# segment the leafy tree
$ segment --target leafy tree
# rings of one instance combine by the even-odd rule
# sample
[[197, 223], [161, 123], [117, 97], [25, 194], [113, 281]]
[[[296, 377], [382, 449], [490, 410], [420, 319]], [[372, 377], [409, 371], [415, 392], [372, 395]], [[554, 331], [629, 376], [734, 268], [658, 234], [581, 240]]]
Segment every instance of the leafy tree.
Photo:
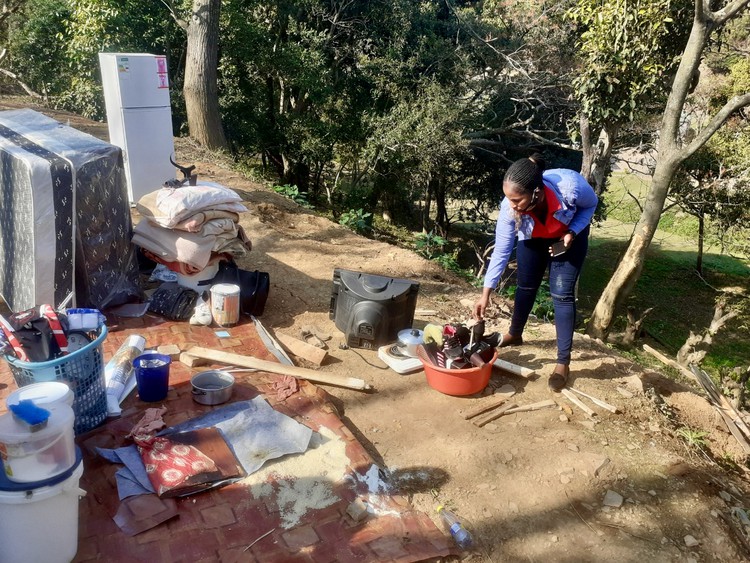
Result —
[[652, 110], [666, 96], [669, 77], [673, 76], [690, 29], [691, 0], [651, 0], [647, 1], [617, 0], [577, 0], [567, 16], [580, 28], [577, 58], [579, 63], [572, 83], [575, 97], [580, 105], [579, 114], [580, 139], [583, 156], [581, 171], [598, 193], [602, 193], [609, 173], [611, 156], [622, 127]]
[[690, 35], [686, 43], [663, 111], [655, 169], [643, 209], [626, 252], [596, 305], [588, 326], [589, 334], [603, 339], [607, 336], [617, 308], [630, 294], [643, 268], [645, 255], [656, 230], [670, 186], [680, 165], [706, 143], [734, 113], [750, 104], [750, 92], [727, 98], [719, 110], [708, 116], [694, 135], [686, 138], [683, 118], [689, 93], [711, 36], [748, 7], [750, 0], [735, 0], [715, 3], [715, 11], [701, 0], [695, 0], [693, 22]]

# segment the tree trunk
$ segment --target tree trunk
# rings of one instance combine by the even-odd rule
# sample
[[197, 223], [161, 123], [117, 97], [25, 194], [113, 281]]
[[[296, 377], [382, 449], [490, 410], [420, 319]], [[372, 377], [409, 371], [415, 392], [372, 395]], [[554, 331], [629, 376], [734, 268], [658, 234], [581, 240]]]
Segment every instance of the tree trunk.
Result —
[[626, 252], [599, 299], [591, 317], [587, 331], [592, 336], [606, 341], [615, 312], [630, 294], [641, 273], [645, 259], [646, 252], [655, 233], [667, 195], [669, 185], [678, 165], [670, 159], [659, 159], [642, 213]]
[[431, 231], [430, 224], [431, 222], [430, 215], [432, 204], [432, 196], [435, 189], [434, 182], [436, 181], [431, 177], [425, 188], [425, 196], [421, 219], [422, 227], [422, 231], [425, 235]]
[[698, 217], [699, 221], [698, 242], [698, 248], [696, 264], [696, 269], [699, 274], [703, 276], [702, 266], [703, 256], [704, 240], [705, 218], [704, 213], [701, 211]]
[[185, 99], [187, 118], [190, 135], [194, 140], [210, 149], [226, 149], [227, 143], [220, 117], [217, 79], [219, 28], [219, 20], [221, 8], [221, 0], [194, 0], [187, 35], [186, 64], [183, 92]]
[[598, 196], [606, 190], [606, 182], [611, 170], [611, 159], [614, 143], [620, 128], [620, 124], [612, 123], [606, 123], [599, 133], [596, 145], [592, 141], [590, 124], [586, 116], [581, 116], [580, 123], [583, 156], [581, 169], [581, 173], [594, 189]]

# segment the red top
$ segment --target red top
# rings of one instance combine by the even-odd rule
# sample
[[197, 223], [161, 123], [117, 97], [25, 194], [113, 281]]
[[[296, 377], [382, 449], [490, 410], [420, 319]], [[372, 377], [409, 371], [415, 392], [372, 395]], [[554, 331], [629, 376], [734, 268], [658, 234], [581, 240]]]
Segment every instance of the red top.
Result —
[[545, 198], [547, 202], [547, 209], [544, 223], [539, 220], [533, 209], [530, 214], [534, 219], [534, 227], [532, 233], [532, 238], [541, 238], [558, 239], [562, 238], [568, 229], [567, 225], [559, 221], [554, 217], [554, 213], [561, 209], [561, 205], [555, 192], [545, 185]]

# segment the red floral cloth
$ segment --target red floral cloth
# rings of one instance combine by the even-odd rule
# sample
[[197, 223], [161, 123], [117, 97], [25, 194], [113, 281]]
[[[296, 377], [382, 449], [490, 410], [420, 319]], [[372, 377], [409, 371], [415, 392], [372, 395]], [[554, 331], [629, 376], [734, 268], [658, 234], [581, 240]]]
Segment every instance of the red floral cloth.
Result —
[[147, 474], [156, 492], [160, 496], [185, 482], [189, 478], [200, 474], [217, 470], [216, 463], [193, 446], [174, 442], [165, 437], [159, 437], [147, 435], [140, 435], [133, 438], [141, 455]]

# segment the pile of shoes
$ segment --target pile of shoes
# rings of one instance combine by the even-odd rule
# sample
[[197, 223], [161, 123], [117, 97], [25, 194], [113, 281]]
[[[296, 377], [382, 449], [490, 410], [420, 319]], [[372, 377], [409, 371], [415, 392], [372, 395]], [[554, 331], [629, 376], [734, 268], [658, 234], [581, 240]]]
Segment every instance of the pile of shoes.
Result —
[[500, 335], [496, 332], [484, 335], [485, 325], [483, 320], [466, 325], [458, 323], [448, 324], [442, 326], [429, 324], [424, 328], [424, 344], [417, 346], [417, 352], [420, 358], [436, 367], [448, 369], [465, 369], [483, 366], [493, 358], [495, 347], [499, 344]]

